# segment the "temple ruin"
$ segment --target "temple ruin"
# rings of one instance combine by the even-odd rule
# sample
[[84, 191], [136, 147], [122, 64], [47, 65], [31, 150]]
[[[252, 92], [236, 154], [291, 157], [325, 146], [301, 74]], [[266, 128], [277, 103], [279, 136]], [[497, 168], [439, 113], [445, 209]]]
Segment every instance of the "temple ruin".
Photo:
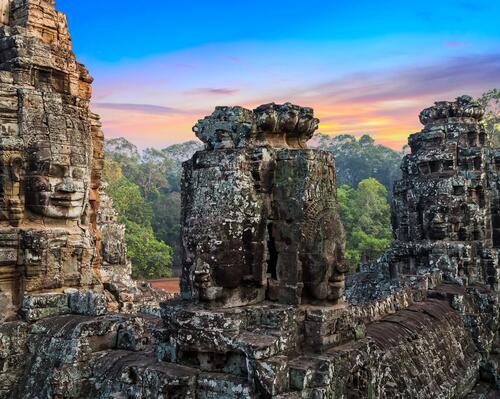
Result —
[[183, 204], [183, 234], [184, 262], [182, 293], [184, 298], [210, 303], [217, 307], [231, 307], [259, 303], [266, 299], [287, 304], [315, 303], [328, 302], [334, 304], [342, 302], [344, 285], [343, 231], [339, 218], [336, 199], [334, 161], [330, 153], [306, 148], [306, 141], [311, 138], [319, 123], [311, 109], [289, 104], [266, 104], [252, 111], [238, 107], [218, 107], [212, 115], [198, 122], [193, 130], [206, 145], [206, 150], [198, 152], [191, 161], [184, 163]]
[[442, 271], [446, 279], [463, 285], [488, 284], [493, 289], [498, 289], [499, 276], [498, 259], [498, 236], [497, 215], [498, 191], [497, 187], [498, 175], [492, 160], [493, 153], [484, 127], [480, 122], [484, 112], [480, 105], [467, 96], [461, 96], [454, 102], [438, 102], [435, 106], [422, 111], [420, 118], [425, 127], [423, 131], [410, 136], [409, 142], [412, 153], [405, 158], [402, 168], [404, 178], [395, 185], [394, 218], [395, 246], [405, 247], [405, 256], [394, 262], [394, 273], [413, 274], [432, 265]]
[[265, 104], [253, 110], [222, 106], [196, 124], [193, 131], [206, 146], [183, 165], [182, 204], [183, 274], [180, 298], [168, 298], [131, 278], [123, 230], [101, 178], [103, 163], [103, 134], [98, 117], [89, 108], [92, 78], [73, 54], [65, 16], [55, 10], [53, 0], [1, 0], [0, 11], [0, 399], [139, 398], [415, 398], [495, 398], [500, 390], [499, 286], [500, 212], [500, 150], [492, 148], [481, 119], [485, 110], [467, 95], [452, 102], [440, 102], [420, 113], [423, 130], [409, 137], [412, 152], [402, 161], [403, 179], [396, 184], [393, 211], [395, 241], [380, 259], [346, 278], [343, 230], [339, 218], [335, 186], [335, 161], [330, 153], [306, 147], [319, 124], [312, 109], [291, 104]]

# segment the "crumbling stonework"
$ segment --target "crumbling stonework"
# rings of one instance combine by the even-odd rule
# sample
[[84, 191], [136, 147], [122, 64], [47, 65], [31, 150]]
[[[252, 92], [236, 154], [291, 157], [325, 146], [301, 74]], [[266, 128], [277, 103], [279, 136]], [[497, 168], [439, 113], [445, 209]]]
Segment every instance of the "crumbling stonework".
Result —
[[498, 258], [496, 233], [497, 191], [498, 174], [491, 160], [492, 154], [488, 136], [481, 122], [484, 111], [480, 105], [469, 97], [463, 95], [454, 102], [440, 102], [420, 113], [420, 119], [425, 127], [422, 131], [411, 136], [409, 140], [412, 153], [405, 157], [402, 167], [403, 179], [395, 185], [394, 218], [395, 247], [400, 247], [395, 253], [393, 273], [414, 274], [423, 269], [439, 268], [449, 280], [465, 285], [486, 284], [497, 290], [500, 273]]
[[[335, 246], [321, 245], [335, 260], [337, 281], [342, 282], [341, 253], [336, 255], [335, 248], [341, 248], [342, 233], [334, 224], [321, 225], [319, 217], [310, 230], [303, 228], [308, 213], [313, 213], [315, 200], [302, 202], [311, 176], [300, 166], [314, 170], [312, 184], [326, 203], [335, 201], [334, 195], [328, 197], [328, 184], [314, 178], [327, 175], [317, 166], [332, 164], [318, 152], [310, 151], [301, 164], [294, 161], [307, 151], [289, 147], [287, 140], [259, 133], [259, 116], [253, 123], [250, 110], [219, 108], [195, 127], [195, 132], [209, 145], [185, 164], [184, 189], [184, 270], [186, 302], [164, 304], [165, 337], [159, 347], [160, 359], [187, 367], [200, 373], [196, 385], [184, 388], [203, 397], [404, 398], [462, 398], [472, 391], [479, 378], [491, 382], [489, 392], [499, 388], [497, 350], [499, 315], [497, 287], [490, 266], [496, 267], [493, 242], [487, 238], [489, 211], [482, 212], [469, 188], [487, 187], [498, 176], [491, 170], [487, 155], [475, 174], [464, 173], [461, 180], [466, 188], [462, 196], [453, 191], [450, 182], [460, 180], [460, 168], [453, 169], [453, 173], [442, 166], [431, 176], [406, 173], [396, 188], [395, 231], [399, 238], [372, 271], [351, 278], [347, 298], [358, 305], [343, 304], [341, 290], [332, 305], [305, 289], [308, 284], [321, 291], [321, 277], [310, 283], [305, 277], [308, 263], [307, 239], [313, 237], [314, 244], [336, 242]], [[477, 133], [477, 147], [483, 142], [484, 148], [471, 150], [489, 154], [488, 138], [480, 123], [481, 112], [470, 98], [462, 97], [455, 103], [438, 103], [437, 107], [449, 106], [448, 119], [430, 123], [429, 115], [445, 115], [442, 111], [427, 110], [421, 115], [427, 129], [410, 139], [413, 151], [402, 164], [405, 171], [427, 158], [425, 147], [418, 146], [418, 138], [445, 125], [450, 137], [459, 142], [460, 130]], [[235, 296], [208, 297], [199, 288], [222, 293], [228, 288], [240, 293], [249, 288], [261, 291], [247, 302], [234, 300]], [[447, 206], [474, 216], [475, 224], [466, 218], [457, 218], [459, 226], [449, 224], [453, 219], [434, 212], [436, 205]], [[247, 254], [259, 255], [256, 269], [253, 263], [247, 263], [243, 244], [257, 241], [263, 244], [265, 254], [250, 250]], [[433, 156], [438, 158], [461, 153], [443, 138]], [[487, 191], [483, 199], [489, 210], [496, 201], [495, 192]], [[259, 235], [259, 226], [268, 223], [281, 227], [267, 231], [267, 236]], [[292, 297], [287, 290], [296, 291], [297, 283], [303, 284], [305, 295]], [[320, 255], [320, 270], [327, 270], [328, 260]], [[302, 281], [286, 280], [298, 270]], [[443, 268], [443, 259], [454, 262], [455, 268]], [[419, 251], [426, 252], [427, 257], [410, 260]], [[265, 183], [255, 184], [255, 177], [266, 176]], [[266, 187], [264, 195], [257, 196], [255, 188]], [[227, 223], [236, 212], [239, 223]], [[277, 251], [284, 263], [273, 263]], [[251, 214], [256, 225], [245, 225]], [[284, 277], [274, 269], [273, 264], [279, 264]], [[463, 145], [472, 145], [469, 133]], [[253, 279], [252, 270], [258, 270], [259, 279]], [[218, 135], [207, 134], [207, 125]], [[409, 215], [415, 208], [422, 216]], [[245, 228], [256, 235], [244, 236]], [[221, 284], [225, 277], [233, 286]], [[483, 234], [473, 233], [482, 225]], [[242, 114], [245, 125], [244, 130], [240, 125]], [[259, 278], [264, 271], [268, 281]], [[400, 186], [408, 187], [404, 196]], [[279, 291], [280, 280], [286, 289]], [[282, 169], [279, 161], [287, 159]], [[405, 226], [412, 233], [404, 234]]]

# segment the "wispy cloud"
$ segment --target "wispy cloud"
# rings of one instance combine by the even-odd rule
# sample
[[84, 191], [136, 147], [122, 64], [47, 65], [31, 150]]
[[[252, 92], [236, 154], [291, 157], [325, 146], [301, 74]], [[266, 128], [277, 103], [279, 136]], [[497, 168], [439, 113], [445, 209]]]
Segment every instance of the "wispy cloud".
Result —
[[[316, 72], [315, 65], [304, 65], [302, 73], [297, 76], [289, 75], [281, 64], [274, 69], [275, 74], [270, 74], [267, 65], [254, 65], [248, 74], [226, 72], [226, 76], [208, 86], [203, 86], [203, 80], [211, 81], [205, 74], [196, 72], [187, 76], [174, 74], [175, 79], [163, 88], [153, 84], [142, 76], [130, 76], [131, 88], [117, 94], [111, 91], [108, 98], [100, 99], [93, 105], [102, 115], [106, 133], [113, 137], [124, 136], [141, 145], [163, 146], [167, 144], [192, 139], [194, 136], [191, 129], [196, 120], [211, 113], [216, 105], [241, 105], [251, 109], [262, 103], [290, 101], [305, 106], [313, 107], [317, 116], [321, 119], [320, 132], [335, 134], [345, 133], [358, 134], [369, 133], [380, 143], [400, 149], [406, 142], [408, 135], [422, 129], [417, 116], [420, 110], [439, 100], [451, 100], [462, 94], [478, 96], [488, 89], [500, 86], [500, 53], [479, 52], [475, 45], [474, 52], [453, 57], [456, 51], [447, 52], [445, 56], [433, 58], [418, 58], [411, 63], [371, 65], [361, 66], [352, 72], [329, 68]], [[153, 105], [165, 103], [167, 98], [175, 107]], [[136, 97], [141, 104], [133, 103]], [[101, 91], [106, 92], [105, 85]]]
[[498, 85], [500, 81], [500, 54], [494, 54], [467, 56], [450, 58], [439, 63], [408, 67], [389, 71], [373, 71], [344, 77], [319, 84], [314, 91], [319, 93], [323, 96], [330, 96], [334, 99], [360, 104], [382, 101], [392, 101], [422, 97], [435, 96], [436, 100], [441, 96], [460, 91], [475, 91]]
[[390, 70], [380, 70], [348, 75], [302, 88], [291, 88], [288, 92], [278, 94], [283, 99], [289, 99], [300, 104], [313, 107], [321, 120], [320, 128], [322, 132], [335, 134], [342, 133], [369, 133], [381, 143], [398, 148], [406, 143], [407, 136], [421, 128], [418, 118], [420, 110], [439, 100], [452, 100], [463, 93], [478, 96], [489, 88], [500, 86], [500, 52], [499, 54], [477, 55], [450, 58], [429, 64], [401, 67]]
[[149, 104], [118, 103], [97, 102], [92, 105], [98, 109], [104, 109], [122, 111], [129, 111], [155, 115], [174, 114], [181, 114], [186, 112], [175, 108]]
[[203, 95], [230, 95], [238, 93], [241, 90], [234, 88], [197, 88], [195, 89], [189, 90], [185, 92], [186, 94]]

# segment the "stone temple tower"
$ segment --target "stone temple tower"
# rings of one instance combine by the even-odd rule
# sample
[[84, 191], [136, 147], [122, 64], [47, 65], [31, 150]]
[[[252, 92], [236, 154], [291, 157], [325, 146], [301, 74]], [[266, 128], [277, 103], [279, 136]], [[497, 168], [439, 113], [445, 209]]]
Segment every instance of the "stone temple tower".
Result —
[[319, 121], [314, 118], [312, 109], [289, 104], [266, 104], [252, 111], [239, 107], [218, 107], [213, 114], [198, 122], [193, 130], [206, 145], [206, 149], [195, 154], [193, 158], [184, 164], [182, 224], [183, 259], [182, 294], [184, 298], [221, 307], [232, 307], [258, 303], [266, 299], [288, 304], [342, 302], [344, 291], [343, 233], [336, 202], [334, 160], [330, 153], [307, 148], [306, 143], [316, 129]]
[[484, 111], [481, 105], [467, 96], [461, 96], [454, 102], [439, 102], [421, 112], [420, 119], [425, 128], [421, 131], [410, 136], [409, 143], [412, 153], [406, 156], [402, 164], [403, 178], [395, 186], [393, 220], [393, 227], [396, 240], [388, 254], [393, 274], [414, 274], [430, 268], [439, 268], [448, 279], [463, 284], [487, 283], [495, 287], [498, 283], [497, 248], [500, 244], [496, 224], [498, 217], [491, 214], [496, 212], [497, 194], [496, 183], [498, 179], [492, 160], [492, 151], [488, 135], [481, 121]]
[[135, 285], [130, 279], [130, 265], [126, 258], [126, 248], [123, 241], [123, 229], [112, 216], [111, 201], [100, 201], [103, 194], [101, 177], [104, 165], [103, 134], [99, 118], [90, 108], [92, 78], [85, 67], [75, 58], [65, 15], [55, 10], [53, 0], [1, 0], [0, 6], [0, 320], [15, 318], [20, 309], [25, 318], [32, 320], [44, 316], [71, 313], [85, 313], [80, 306], [81, 298], [92, 302], [92, 313], [103, 313], [108, 309], [125, 311], [141, 301], [138, 295], [129, 295], [123, 281], [135, 289]]

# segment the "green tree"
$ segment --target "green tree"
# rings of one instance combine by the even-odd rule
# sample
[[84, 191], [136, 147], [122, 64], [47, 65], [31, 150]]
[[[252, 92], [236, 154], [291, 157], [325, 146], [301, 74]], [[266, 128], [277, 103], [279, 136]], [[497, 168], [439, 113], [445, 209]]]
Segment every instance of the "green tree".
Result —
[[401, 177], [400, 163], [401, 164], [403, 153], [375, 143], [372, 137], [366, 134], [357, 139], [355, 136], [346, 134], [338, 135], [317, 134], [315, 138], [318, 148], [327, 150], [333, 153], [335, 157], [337, 177], [337, 185], [340, 186], [344, 184], [354, 187], [362, 180], [372, 177], [376, 179], [386, 187], [391, 199], [393, 183]]
[[361, 180], [355, 189], [345, 185], [340, 186], [337, 191], [341, 217], [346, 233], [346, 258], [350, 266], [351, 271], [354, 271], [361, 261], [363, 256], [369, 261], [376, 260], [388, 246], [391, 242], [392, 236], [390, 225], [390, 207], [387, 200], [387, 188], [374, 178]]
[[156, 237], [171, 246], [173, 251], [173, 266], [180, 266], [181, 262], [181, 241], [180, 237], [181, 233], [181, 227], [180, 222], [181, 214], [181, 196], [180, 192], [172, 192], [167, 194], [160, 194], [152, 204], [154, 216], [152, 220], [152, 226]]
[[121, 179], [123, 176], [123, 174], [121, 166], [118, 162], [111, 160], [106, 159], [104, 163], [103, 178], [107, 183], [114, 183]]
[[121, 166], [118, 161], [110, 160], [105, 163], [104, 180], [108, 182], [107, 192], [113, 199], [115, 207], [119, 214], [119, 221], [125, 225], [126, 229], [125, 238], [127, 245], [127, 255], [131, 259], [133, 277], [149, 279], [170, 276], [173, 256], [172, 249], [165, 243], [156, 238], [152, 227], [153, 209], [151, 205], [144, 197], [140, 187], [123, 176]]
[[133, 270], [132, 268], [134, 278], [152, 279], [156, 278], [167, 277], [171, 275], [172, 253], [172, 249], [162, 241], [157, 240], [151, 227], [146, 227], [129, 220], [125, 219], [126, 233], [126, 240], [128, 251], [128, 255], [132, 262]]
[[500, 147], [500, 89], [493, 89], [484, 93], [479, 100], [485, 107], [486, 111], [485, 115], [483, 119], [486, 129], [489, 133], [492, 140], [493, 145], [496, 147]]
[[[180, 233], [181, 229], [180, 220], [181, 198], [180, 200], [182, 162], [190, 158], [203, 145], [194, 141], [178, 144], [159, 150], [149, 148], [140, 153], [135, 145], [122, 138], [106, 140], [105, 149], [107, 158], [104, 175], [106, 180], [112, 185], [108, 188], [122, 205], [122, 209], [118, 209], [121, 214], [126, 214], [136, 223], [140, 220], [149, 220], [156, 239], [165, 242], [173, 251], [173, 269], [179, 271], [181, 262]], [[152, 218], [142, 213], [152, 213]], [[126, 180], [121, 180], [122, 176]]]
[[126, 178], [123, 178], [113, 183], [109, 184], [107, 191], [113, 199], [115, 207], [121, 218], [145, 227], [151, 227], [151, 222], [153, 214], [152, 207], [144, 198], [138, 185], [131, 182]]

